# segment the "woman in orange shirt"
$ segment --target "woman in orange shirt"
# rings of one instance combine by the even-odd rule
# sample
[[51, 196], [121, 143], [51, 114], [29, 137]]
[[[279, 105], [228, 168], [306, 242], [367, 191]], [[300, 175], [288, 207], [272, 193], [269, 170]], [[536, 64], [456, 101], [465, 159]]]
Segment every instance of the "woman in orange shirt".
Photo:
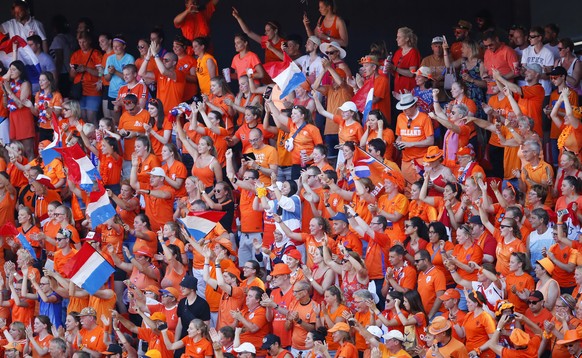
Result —
[[337, 109], [341, 111], [341, 115], [335, 115], [325, 110], [318, 98], [318, 94], [314, 93], [313, 97], [315, 101], [315, 105], [318, 113], [327, 118], [332, 120], [339, 125], [339, 130], [338, 134], [339, 138], [339, 145], [349, 141], [359, 143], [364, 131], [360, 122], [359, 113], [355, 103], [351, 101], [345, 102]]
[[[398, 319], [401, 321], [404, 328], [404, 333], [405, 339], [404, 346], [407, 348], [418, 346], [425, 347], [426, 343], [422, 338], [425, 334], [425, 329], [428, 323], [428, 318], [423, 305], [419, 293], [415, 290], [405, 292], [404, 297], [404, 301], [401, 302], [399, 299], [395, 299], [395, 307]], [[406, 314], [402, 311], [402, 307], [406, 310]]]
[[319, 0], [319, 6], [320, 18], [318, 19], [317, 26], [312, 30], [310, 27], [310, 21], [306, 14], [304, 16], [303, 21], [308, 37], [313, 35], [317, 37], [323, 42], [329, 42], [334, 41], [344, 47], [348, 47], [348, 34], [345, 22], [342, 18], [337, 15], [334, 1], [330, 0]]
[[164, 121], [165, 115], [164, 106], [161, 100], [157, 99], [150, 99], [147, 108], [150, 118], [149, 123], [143, 125], [144, 130], [149, 137], [152, 147], [154, 153], [159, 157], [161, 153], [163, 145], [171, 142], [172, 127], [170, 121]]
[[226, 129], [230, 134], [234, 133], [234, 127], [233, 118], [235, 114], [235, 110], [224, 102], [227, 98], [231, 104], [234, 100], [234, 96], [223, 77], [215, 77], [210, 80], [210, 94], [207, 96], [203, 95], [204, 104], [208, 107], [208, 111], [216, 111], [222, 114]]
[[214, 185], [215, 182], [219, 182], [223, 180], [223, 175], [222, 168], [216, 157], [216, 151], [213, 140], [208, 136], [202, 136], [200, 139], [196, 148], [190, 141], [184, 141], [183, 144], [194, 157], [194, 164], [192, 168], [192, 175], [198, 178], [203, 183], [207, 190], [211, 189]]
[[323, 144], [319, 144], [314, 147], [314, 149], [312, 153], [313, 165], [317, 166], [321, 171], [322, 173], [328, 170], [335, 170], [329, 163], [327, 156], [328, 152], [327, 147]]
[[82, 97], [80, 98], [83, 116], [93, 123], [97, 123], [97, 115], [102, 104], [101, 93], [102, 86], [99, 75], [102, 74], [102, 67], [101, 63], [102, 59], [101, 51], [97, 50], [92, 47], [92, 36], [87, 32], [82, 32], [77, 35], [78, 44], [80, 49], [75, 52], [71, 55], [69, 72], [74, 84], [82, 83]]
[[33, 336], [33, 330], [29, 329], [26, 330], [26, 334], [32, 348], [32, 354], [33, 358], [50, 357], [49, 350], [49, 344], [53, 337], [50, 333], [52, 325], [49, 317], [45, 315], [38, 315], [34, 320], [34, 330], [35, 336]]
[[[189, 127], [196, 126], [196, 132], [200, 135], [205, 135], [210, 137], [214, 142], [218, 160], [223, 168], [226, 166], [225, 154], [228, 147], [226, 139], [229, 134], [225, 127], [222, 113], [215, 111], [210, 111], [207, 115], [206, 110], [204, 103], [193, 104], [192, 105], [192, 114], [191, 118], [188, 118], [191, 122]], [[199, 113], [205, 123], [206, 127], [198, 125], [196, 113]]]
[[61, 93], [57, 91], [57, 87], [54, 76], [51, 72], [45, 71], [40, 75], [39, 79], [40, 91], [36, 93], [34, 106], [31, 102], [25, 103], [25, 105], [30, 107], [32, 114], [38, 117], [39, 133], [39, 141], [47, 140], [52, 141], [53, 139], [53, 129], [51, 124], [53, 112], [58, 119], [61, 114], [63, 99]]
[[157, 246], [156, 233], [151, 230], [150, 220], [144, 213], [140, 213], [135, 217], [133, 225], [133, 230], [129, 229], [129, 234], [135, 237], [136, 239], [134, 247], [134, 250], [137, 250], [145, 246], [149, 250], [152, 252], [157, 252]]
[[386, 150], [384, 156], [385, 159], [392, 160], [393, 152], [394, 148], [393, 144], [395, 140], [395, 135], [393, 130], [389, 126], [389, 124], [381, 110], [375, 109], [369, 112], [368, 117], [365, 121], [365, 130], [360, 139], [360, 147], [367, 149], [367, 145], [370, 140], [377, 138], [382, 139], [386, 145]]
[[17, 189], [28, 185], [28, 180], [25, 176], [23, 172], [17, 166], [16, 162], [21, 165], [26, 165], [29, 161], [24, 154], [24, 146], [21, 142], [17, 141], [12, 141], [6, 148], [9, 153], [9, 159], [10, 161], [7, 165], [6, 171], [9, 175], [10, 179], [10, 183]]
[[152, 150], [151, 143], [148, 137], [141, 135], [136, 138], [135, 144], [134, 151], [138, 157], [138, 169], [137, 174], [139, 183], [143, 183], [145, 182], [149, 183], [150, 177], [148, 173], [155, 167], [160, 167], [161, 163], [158, 157], [154, 154]]
[[[161, 288], [165, 288], [172, 287], [176, 289], [180, 289], [180, 283], [187, 272], [187, 267], [185, 267], [179, 247], [172, 244], [166, 245], [163, 241], [161, 233], [158, 235], [159, 241], [163, 250], [163, 260], [166, 266], [165, 274], [160, 283]], [[159, 258], [158, 254], [155, 258]]]
[[170, 142], [164, 145], [161, 152], [161, 158], [163, 163], [162, 168], [166, 175], [165, 182], [175, 190], [175, 197], [179, 198], [186, 195], [186, 190], [184, 187], [184, 182], [188, 175], [186, 167], [183, 163], [178, 149], [175, 144]]
[[83, 131], [79, 131], [86, 148], [92, 153], [99, 158], [99, 172], [102, 178], [102, 181], [105, 187], [117, 195], [120, 193], [121, 187], [120, 183], [123, 161], [121, 154], [118, 140], [113, 137], [104, 137], [100, 144], [100, 149], [95, 145], [92, 144], [90, 140]]
[[315, 145], [324, 143], [323, 142], [319, 129], [311, 123], [311, 117], [309, 112], [304, 106], [294, 106], [292, 110], [290, 118], [279, 110], [271, 100], [265, 104], [269, 107], [276, 125], [284, 132], [289, 133], [289, 137], [285, 143], [285, 149], [292, 154], [292, 160], [291, 179], [296, 180], [299, 178], [301, 170], [310, 164], [310, 159]]
[[173, 221], [169, 221], [163, 227], [162, 232], [165, 242], [166, 247], [171, 244], [177, 246], [180, 250], [182, 261], [183, 263], [188, 261], [185, 249], [185, 245], [186, 241], [179, 226], [177, 222]]
[[185, 352], [182, 356], [194, 358], [210, 358], [214, 357], [214, 352], [208, 331], [208, 327], [201, 319], [193, 319], [190, 323], [187, 330], [188, 335], [180, 340], [173, 342], [168, 335], [168, 329], [161, 330], [165, 346], [170, 350], [174, 351], [185, 347]]
[[[14, 224], [14, 212], [16, 203], [17, 195], [16, 189], [10, 184], [9, 178], [7, 172], [0, 172], [0, 221], [3, 225], [9, 222]], [[0, 258], [4, 258], [2, 254], [0, 254]]]
[[119, 195], [115, 195], [111, 190], [108, 190], [108, 196], [117, 204], [116, 211], [119, 216], [124, 224], [129, 226], [133, 225], [136, 215], [139, 214], [140, 209], [139, 200], [135, 195], [135, 190], [130, 186], [129, 181], [126, 179], [121, 182], [121, 187]]
[[[465, 343], [468, 351], [477, 351], [481, 346], [485, 344], [494, 333], [496, 328], [496, 324], [493, 318], [488, 313], [484, 311], [483, 306], [485, 302], [485, 298], [481, 292], [476, 291], [467, 295], [467, 305], [469, 312], [465, 317], [461, 328], [459, 325], [455, 324], [454, 328], [461, 338], [465, 338], [466, 342]], [[491, 350], [485, 350], [479, 354], [480, 357], [491, 358], [495, 357], [495, 353]]]
[[[23, 234], [34, 249], [37, 258], [41, 258], [41, 253], [40, 238], [38, 234], [42, 231], [35, 225], [35, 221], [32, 210], [28, 207], [24, 206], [18, 210], [18, 214], [17, 219], [19, 227], [17, 229], [19, 233]], [[15, 238], [12, 242], [17, 246], [21, 245], [19, 240]]]
[[[334, 343], [338, 344], [339, 346], [336, 352], [335, 356], [339, 358], [358, 358], [358, 351], [353, 343], [350, 333], [350, 327], [347, 323], [343, 322], [339, 322], [334, 325], [329, 331], [332, 335]], [[325, 350], [324, 346], [317, 346], [322, 354]]]

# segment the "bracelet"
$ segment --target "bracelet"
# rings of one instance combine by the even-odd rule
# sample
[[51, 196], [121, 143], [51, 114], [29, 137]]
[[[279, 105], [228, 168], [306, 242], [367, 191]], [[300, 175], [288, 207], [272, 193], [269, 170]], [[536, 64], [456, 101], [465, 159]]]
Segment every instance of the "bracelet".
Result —
[[128, 261], [133, 261], [131, 260], [135, 259], [135, 256], [131, 256], [127, 258], [130, 260]]
[[148, 190], [148, 193], [146, 194], [150, 195], [151, 191], [152, 190]]

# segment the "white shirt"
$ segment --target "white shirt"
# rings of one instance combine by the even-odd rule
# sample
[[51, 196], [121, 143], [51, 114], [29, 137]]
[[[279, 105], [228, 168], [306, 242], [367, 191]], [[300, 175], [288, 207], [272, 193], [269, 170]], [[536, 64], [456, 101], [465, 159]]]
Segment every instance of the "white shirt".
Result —
[[[539, 53], [536, 53], [533, 46], [530, 46], [523, 50], [521, 62], [524, 65], [537, 63], [543, 67], [553, 67], [554, 63], [554, 56], [551, 51], [547, 48], [543, 46]], [[540, 83], [544, 88], [546, 97], [550, 95], [552, 90], [550, 80], [540, 79]]]
[[40, 36], [43, 41], [47, 40], [44, 28], [41, 22], [32, 17], [24, 24], [14, 19], [9, 20], [1, 24], [4, 33], [6, 33], [11, 37], [18, 35], [25, 40], [32, 35], [36, 35]]

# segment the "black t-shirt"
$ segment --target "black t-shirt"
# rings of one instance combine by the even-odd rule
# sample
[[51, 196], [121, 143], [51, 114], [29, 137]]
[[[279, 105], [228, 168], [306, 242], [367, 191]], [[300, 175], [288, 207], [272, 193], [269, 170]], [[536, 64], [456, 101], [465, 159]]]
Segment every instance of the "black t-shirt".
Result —
[[182, 329], [180, 337], [184, 337], [187, 336], [187, 329], [190, 323], [194, 319], [199, 319], [203, 321], [208, 321], [211, 319], [209, 306], [206, 300], [199, 296], [198, 295], [196, 299], [191, 305], [187, 303], [187, 298], [184, 298], [179, 301], [178, 306], [177, 313], [181, 320], [182, 325]]

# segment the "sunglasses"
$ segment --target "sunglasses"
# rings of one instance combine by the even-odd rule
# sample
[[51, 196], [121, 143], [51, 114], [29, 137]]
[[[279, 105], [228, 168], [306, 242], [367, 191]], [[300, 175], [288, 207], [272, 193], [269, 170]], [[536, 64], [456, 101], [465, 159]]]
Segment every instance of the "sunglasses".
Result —
[[328, 54], [326, 55], [330, 55], [338, 53], [340, 51], [329, 51], [324, 53]]
[[145, 49], [147, 47], [145, 46], [137, 46], [137, 48], [141, 50], [141, 49]]
[[414, 262], [417, 263], [418, 263], [424, 260], [425, 259], [415, 259]]
[[411, 127], [411, 125], [412, 119], [408, 119], [407, 124], [407, 128], [410, 129]]
[[527, 301], [528, 305], [534, 305], [542, 301]]
[[539, 35], [531, 35], [530, 33], [529, 38], [537, 38], [543, 36], [538, 34]]

